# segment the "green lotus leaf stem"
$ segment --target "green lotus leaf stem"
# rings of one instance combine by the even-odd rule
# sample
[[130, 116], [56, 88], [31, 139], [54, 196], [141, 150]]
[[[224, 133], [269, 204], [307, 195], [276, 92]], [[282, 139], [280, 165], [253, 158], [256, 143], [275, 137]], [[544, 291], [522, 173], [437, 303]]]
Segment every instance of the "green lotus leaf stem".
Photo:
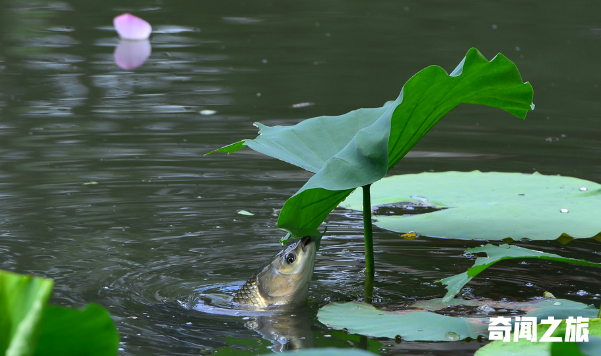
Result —
[[373, 245], [373, 237], [372, 214], [371, 208], [370, 185], [369, 184], [362, 187], [363, 197], [363, 214], [364, 230], [365, 252], [365, 272], [366, 280], [365, 278], [364, 296], [365, 294], [364, 300], [368, 303], [372, 303], [373, 295], [373, 286], [375, 270], [374, 264]]

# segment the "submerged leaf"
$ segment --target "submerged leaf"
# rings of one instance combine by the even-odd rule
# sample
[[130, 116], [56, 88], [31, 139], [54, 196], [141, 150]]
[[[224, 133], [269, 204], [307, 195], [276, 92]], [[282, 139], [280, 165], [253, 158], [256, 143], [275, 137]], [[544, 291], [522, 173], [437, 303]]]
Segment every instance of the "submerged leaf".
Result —
[[[554, 240], [564, 233], [575, 238], [586, 238], [596, 236], [601, 230], [598, 218], [601, 214], [601, 184], [571, 177], [547, 176], [539, 174], [506, 173], [473, 171], [411, 174], [387, 177], [371, 186], [372, 205], [394, 206], [401, 202], [418, 202], [422, 205], [439, 208], [451, 208], [425, 214], [414, 214], [407, 216], [378, 216], [375, 225], [385, 229], [400, 232], [414, 231], [420, 235], [465, 239], [501, 240], [509, 237], [516, 241], [525, 238], [536, 240]], [[362, 210], [362, 197], [357, 191], [340, 206], [356, 210]], [[587, 187], [587, 191], [581, 191], [580, 187]]]
[[454, 303], [472, 306], [491, 305], [495, 307], [509, 308], [525, 312], [526, 316], [536, 316], [539, 320], [552, 316], [559, 318], [563, 316], [578, 316], [594, 318], [597, 312], [596, 308], [580, 303], [562, 299], [554, 300], [537, 300], [519, 303], [470, 300], [452, 301], [448, 303], [438, 300], [419, 302], [411, 306], [417, 308], [425, 308], [426, 310], [411, 309], [393, 312], [378, 310], [373, 306], [355, 302], [329, 304], [320, 309], [317, 316], [320, 322], [336, 329], [347, 329], [349, 333], [356, 333], [369, 336], [393, 338], [399, 334], [404, 341], [455, 341], [469, 338], [476, 338], [480, 335], [488, 337], [489, 317], [455, 317], [443, 315], [434, 312]]
[[465, 253], [487, 253], [488, 257], [478, 257], [473, 266], [463, 273], [450, 277], [445, 278], [439, 281], [445, 285], [448, 291], [442, 301], [449, 301], [472, 279], [481, 272], [495, 263], [507, 259], [514, 259], [535, 258], [575, 264], [581, 265], [601, 267], [601, 264], [589, 262], [584, 260], [579, 260], [563, 257], [555, 254], [545, 253], [540, 251], [532, 250], [516, 246], [511, 246], [506, 244], [499, 246], [489, 244], [485, 246], [467, 249]]
[[256, 139], [242, 141], [215, 151], [232, 152], [245, 145], [257, 151], [316, 173], [298, 192], [285, 203], [278, 220], [278, 226], [296, 236], [316, 235], [317, 228], [332, 210], [356, 188], [378, 181], [443, 117], [461, 103], [486, 105], [502, 109], [522, 119], [532, 107], [533, 92], [531, 85], [523, 82], [515, 65], [500, 53], [490, 63], [473, 47], [450, 75], [438, 66], [430, 66], [413, 76], [404, 86], [398, 98], [380, 108], [356, 110], [340, 116], [325, 116], [309, 119], [293, 126], [284, 127], [280, 126], [270, 127], [259, 124], [260, 134]]

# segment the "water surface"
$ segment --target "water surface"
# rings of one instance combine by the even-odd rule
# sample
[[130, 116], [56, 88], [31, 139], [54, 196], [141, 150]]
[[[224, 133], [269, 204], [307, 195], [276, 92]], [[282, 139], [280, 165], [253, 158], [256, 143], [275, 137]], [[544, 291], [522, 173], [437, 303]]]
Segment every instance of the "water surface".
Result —
[[[0, 269], [52, 278], [55, 282], [52, 303], [78, 308], [92, 301], [109, 309], [120, 332], [122, 355], [207, 354], [227, 345], [243, 349], [278, 351], [277, 341], [266, 336], [270, 320], [198, 312], [183, 305], [207, 287], [228, 294], [280, 247], [275, 211], [302, 186], [311, 174], [246, 149], [233, 155], [202, 156], [205, 152], [257, 134], [251, 123], [290, 125], [312, 116], [341, 114], [360, 107], [376, 107], [397, 96], [404, 82], [426, 65], [438, 64], [450, 72], [473, 46], [490, 59], [500, 51], [516, 63], [523, 77], [534, 86], [536, 108], [524, 122], [500, 110], [466, 105], [453, 110], [390, 174], [456, 170], [559, 174], [601, 182], [601, 134], [598, 60], [601, 56], [601, 25], [598, 1], [559, 2], [397, 1], [201, 1], [1, 1], [0, 16]], [[299, 333], [310, 337], [300, 346], [381, 347], [388, 353], [408, 355], [472, 355], [482, 342], [416, 343], [361, 339], [331, 330], [314, 319], [318, 308], [328, 302], [362, 299], [362, 224], [360, 215], [337, 209], [327, 220], [329, 229], [318, 255], [309, 305], [298, 314], [298, 322], [284, 327], [291, 341]], [[397, 234], [375, 228], [377, 305], [387, 305], [440, 296], [446, 291], [433, 281], [462, 272], [474, 262], [462, 252], [482, 242], [430, 239], [404, 240]], [[463, 294], [520, 301], [551, 291], [558, 297], [598, 304], [599, 269], [539, 261], [505, 261], [474, 280]], [[113, 52], [119, 41], [111, 26], [113, 17], [130, 11], [153, 24], [152, 54], [143, 66], [129, 72], [114, 65]], [[563, 246], [556, 241], [522, 244], [566, 256], [601, 262], [598, 243], [586, 239]], [[251, 211], [255, 216], [238, 215], [239, 210]]]

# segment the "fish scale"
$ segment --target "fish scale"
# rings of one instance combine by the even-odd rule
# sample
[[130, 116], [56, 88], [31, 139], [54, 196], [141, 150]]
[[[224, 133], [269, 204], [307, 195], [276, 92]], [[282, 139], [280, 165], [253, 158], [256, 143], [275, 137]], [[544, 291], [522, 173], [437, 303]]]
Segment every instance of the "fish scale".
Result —
[[264, 299], [260, 294], [258, 286], [256, 282], [256, 274], [254, 274], [241, 288], [234, 297], [232, 301], [236, 303], [243, 304], [249, 304], [253, 305], [257, 307], [264, 308], [268, 306]]

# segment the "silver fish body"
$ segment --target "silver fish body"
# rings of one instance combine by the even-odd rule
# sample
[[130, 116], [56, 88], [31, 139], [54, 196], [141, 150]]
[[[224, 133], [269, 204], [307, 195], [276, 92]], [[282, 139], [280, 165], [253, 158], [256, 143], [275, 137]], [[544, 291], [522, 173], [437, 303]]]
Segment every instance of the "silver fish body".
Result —
[[239, 304], [252, 306], [258, 308], [293, 305], [306, 300], [315, 262], [316, 252], [316, 243], [309, 237], [305, 237], [281, 251], [257, 270], [246, 282], [234, 297], [232, 301]]

